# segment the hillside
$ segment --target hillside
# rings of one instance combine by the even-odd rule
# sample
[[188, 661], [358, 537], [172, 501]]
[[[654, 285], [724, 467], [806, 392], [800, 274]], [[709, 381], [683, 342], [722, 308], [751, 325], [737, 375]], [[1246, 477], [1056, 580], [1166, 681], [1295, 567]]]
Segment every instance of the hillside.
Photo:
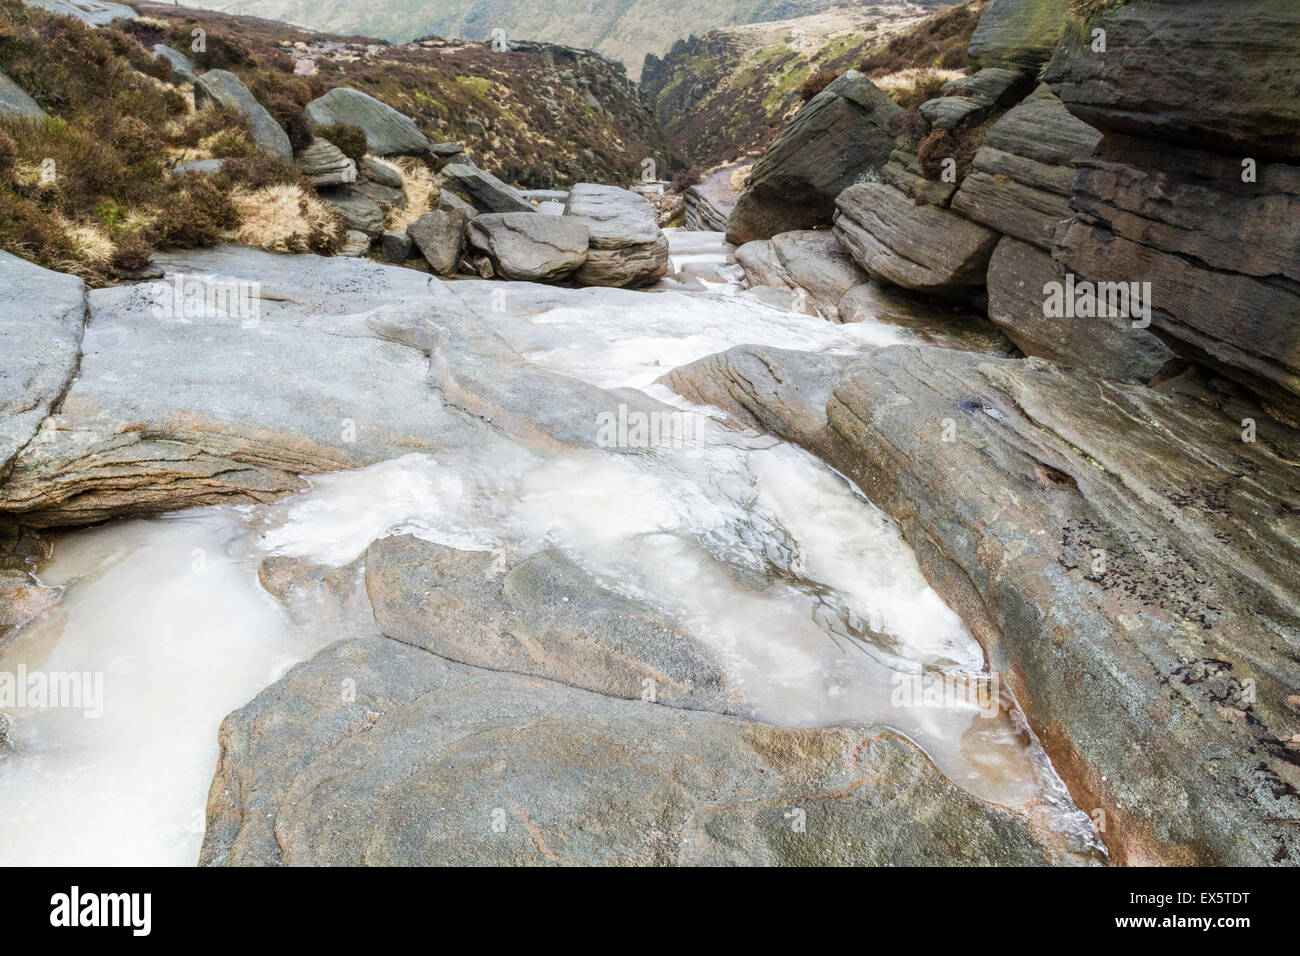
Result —
[[[827, 81], [848, 69], [861, 68], [888, 91], [892, 83], [884, 77], [915, 69], [954, 70], [966, 66], [966, 46], [984, 3], [976, 1], [930, 14], [915, 3], [882, 3], [869, 6], [841, 7], [811, 16], [721, 30], [679, 41], [662, 58], [649, 55], [641, 75], [641, 88], [660, 125], [700, 167], [710, 167], [768, 147], [804, 99], [803, 85], [815, 73]], [[911, 81], [910, 75], [892, 78]]]
[[412, 118], [432, 142], [457, 141], [485, 169], [520, 185], [543, 188], [587, 178], [602, 181], [628, 181], [640, 174], [642, 159], [652, 156], [661, 170], [671, 171], [679, 165], [675, 151], [641, 103], [636, 87], [616, 64], [582, 49], [529, 44], [524, 49], [496, 54], [486, 44], [449, 41], [433, 37], [398, 46], [373, 38], [299, 29], [282, 23], [161, 4], [141, 3], [140, 12], [165, 24], [174, 45], [186, 50], [190, 32], [196, 25], [236, 49], [234, 64], [224, 64], [246, 81], [266, 65], [281, 73], [310, 70], [305, 78], [316, 96], [335, 86], [349, 86], [372, 95]]
[[265, 17], [315, 28], [375, 35], [397, 42], [431, 34], [487, 42], [496, 28], [505, 29], [507, 37], [562, 43], [595, 49], [625, 64], [633, 78], [638, 78], [645, 54], [667, 51], [676, 40], [725, 26], [775, 20], [815, 12], [835, 6], [838, 0], [713, 0], [707, 4], [689, 0], [561, 0], [543, 5], [527, 0], [443, 0], [434, 6], [417, 0], [393, 0], [382, 5], [359, 0], [211, 0], [211, 8], [241, 15]]

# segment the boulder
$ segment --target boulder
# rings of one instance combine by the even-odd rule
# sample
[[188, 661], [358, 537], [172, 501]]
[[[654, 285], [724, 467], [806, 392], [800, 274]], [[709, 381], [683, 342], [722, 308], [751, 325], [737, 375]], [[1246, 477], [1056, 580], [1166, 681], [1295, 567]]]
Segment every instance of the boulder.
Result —
[[354, 183], [357, 179], [357, 169], [355, 163], [331, 143], [316, 136], [310, 144], [295, 155], [295, 162], [301, 171], [318, 187], [338, 186]]
[[365, 580], [376, 623], [383, 635], [465, 664], [530, 675], [629, 700], [651, 699], [666, 706], [735, 714], [742, 706], [713, 654], [678, 621], [664, 618], [661, 611], [610, 592], [558, 550], [543, 550], [509, 567], [494, 553], [454, 549], [408, 536], [394, 536], [372, 543], [365, 556]]
[[430, 147], [430, 154], [436, 166], [439, 170], [449, 164], [474, 165], [460, 144], [453, 142], [434, 143]]
[[580, 222], [588, 227], [590, 234], [590, 247], [585, 261], [575, 275], [576, 281], [584, 285], [609, 286], [638, 286], [652, 283], [670, 272], [668, 241], [658, 224], [654, 207], [642, 196], [619, 187], [577, 182], [571, 190], [565, 206], [565, 218]]
[[1006, 236], [998, 244], [991, 259], [987, 277], [989, 318], [1027, 355], [1040, 356], [1064, 364], [1091, 370], [1102, 377], [1147, 383], [1178, 365], [1172, 351], [1147, 328], [1134, 327], [1133, 320], [1110, 316], [1070, 317], [1048, 315], [1045, 306], [1048, 283], [1061, 283], [1049, 253]]
[[1242, 182], [1240, 158], [1181, 149], [1157, 142], [1106, 137], [1094, 158], [1080, 160], [1070, 199], [1077, 217], [1061, 227], [1053, 253], [1059, 270], [1093, 282], [1149, 281], [1152, 306], [1151, 326], [1176, 352], [1253, 388], [1275, 405], [1286, 403], [1300, 414], [1300, 305], [1300, 164], [1260, 164], [1256, 182]]
[[975, 68], [994, 66], [1007, 67], [1029, 74], [1037, 74], [1048, 60], [1065, 30], [1071, 14], [1071, 0], [989, 0], [972, 35], [968, 50], [968, 59]]
[[400, 264], [411, 258], [413, 242], [407, 230], [392, 230], [383, 233], [380, 238], [380, 251], [383, 261], [396, 264]]
[[470, 247], [488, 255], [496, 274], [502, 278], [523, 281], [554, 281], [568, 277], [582, 266], [588, 255], [589, 230], [585, 223], [569, 217], [544, 216], [518, 212], [483, 214], [469, 221], [465, 233]]
[[996, 107], [1003, 108], [1013, 105], [1031, 91], [1033, 83], [1021, 70], [999, 67], [986, 67], [973, 73], [957, 77], [942, 86], [940, 91], [943, 96], [967, 96], [984, 99], [993, 103]]
[[[1069, 30], [1043, 76], [1072, 113], [1102, 132], [1142, 136], [1206, 150], [1263, 161], [1300, 158], [1300, 98], [1296, 94], [1295, 65], [1300, 53], [1300, 5], [1269, 0], [1236, 0], [1228, 5], [1214, 0], [1146, 0], [1109, 9], [1090, 24]], [[1104, 28], [1109, 54], [1094, 53], [1090, 45], [1092, 28]]]
[[687, 188], [682, 194], [685, 213], [685, 227], [690, 230], [725, 232], [727, 220], [738, 199], [738, 194], [731, 181], [739, 163], [723, 164], [704, 174], [699, 182]]
[[169, 62], [173, 69], [177, 81], [181, 83], [193, 83], [198, 82], [194, 64], [188, 57], [168, 45], [160, 43], [155, 43], [152, 48], [155, 59], [161, 58]]
[[367, 155], [362, 157], [360, 165], [360, 173], [367, 179], [382, 186], [397, 190], [404, 190], [404, 182], [400, 174], [394, 167], [371, 156]]
[[834, 233], [850, 255], [870, 276], [913, 290], [954, 297], [970, 296], [983, 285], [988, 262], [999, 235], [945, 210], [924, 204], [917, 205], [897, 188], [881, 183], [864, 183], [849, 187], [839, 197]]
[[1073, 216], [1069, 202], [1075, 162], [1092, 154], [1102, 135], [1069, 113], [1046, 85], [1041, 85], [1028, 99], [1009, 111], [993, 125], [951, 203], [952, 209], [1001, 233], [1050, 251], [1057, 225]]
[[368, 178], [361, 177], [352, 187], [350, 191], [379, 205], [387, 211], [399, 210], [405, 208], [407, 201], [407, 195], [403, 187], [394, 188]]
[[344, 239], [338, 250], [337, 255], [351, 257], [358, 257], [365, 256], [370, 250], [372, 243], [372, 238], [364, 232], [349, 229], [345, 233]]
[[464, 227], [469, 218], [463, 211], [450, 211], [436, 210], [423, 214], [407, 226], [406, 234], [437, 275], [449, 275], [456, 271], [464, 241]]
[[946, 181], [942, 178], [934, 179], [927, 177], [921, 167], [917, 154], [913, 150], [900, 148], [893, 151], [889, 160], [880, 170], [880, 180], [885, 184], [895, 186], [910, 198], [941, 208], [947, 208], [959, 183]]
[[[7, 253], [0, 251], [0, 287], [4, 287], [6, 304], [0, 312], [0, 481], [7, 475], [17, 454], [32, 440], [46, 416], [61, 402], [78, 369], [81, 339], [87, 315], [86, 294], [82, 280], [48, 270]], [[5, 493], [0, 487], [0, 501]]]
[[868, 170], [878, 170], [888, 159], [895, 141], [887, 129], [888, 120], [901, 109], [866, 77], [850, 69], [805, 105], [753, 168], [749, 182], [727, 219], [727, 240], [735, 245], [789, 231], [829, 224], [835, 211], [835, 198]]
[[248, 122], [254, 144], [260, 151], [288, 161], [293, 158], [289, 137], [267, 110], [258, 102], [240, 80], [231, 72], [219, 69], [205, 71], [198, 79], [195, 85], [195, 102], [197, 107], [208, 101], [240, 113]]
[[778, 234], [769, 241], [778, 274], [785, 284], [796, 290], [803, 289], [822, 314], [831, 319], [838, 319], [838, 302], [851, 288], [867, 280], [867, 275], [846, 253], [833, 232], [829, 230], [805, 230]]
[[411, 119], [368, 94], [346, 87], [336, 87], [307, 105], [306, 112], [309, 122], [314, 126], [346, 124], [360, 127], [366, 134], [369, 153], [379, 156], [400, 155], [421, 155], [429, 152], [430, 144]]
[[442, 169], [444, 195], [447, 189], [457, 192], [480, 212], [533, 212], [533, 206], [515, 189], [491, 174], [474, 166], [455, 163], [450, 163]]
[[46, 116], [46, 112], [23, 90], [9, 77], [4, 73], [0, 71], [0, 116], [24, 116], [39, 118]]
[[740, 246], [735, 253], [736, 261], [743, 271], [747, 283], [752, 287], [773, 287], [789, 291], [789, 286], [778, 270], [778, 264], [772, 249], [771, 240], [754, 240]]
[[[948, 349], [896, 345], [859, 357], [839, 357], [833, 369], [803, 353], [747, 347], [674, 371], [694, 400], [743, 406], [770, 429], [825, 457], [898, 522], [930, 582], [982, 640], [992, 667], [1008, 681], [1079, 807], [1097, 820], [1114, 862], [1126, 864], [1262, 865], [1296, 859], [1300, 848], [1300, 771], [1294, 756], [1300, 718], [1287, 701], [1300, 683], [1300, 664], [1289, 646], [1300, 629], [1300, 592], [1293, 570], [1299, 557], [1300, 509], [1294, 508], [1297, 433], [1241, 398], [1208, 390], [1199, 378], [1184, 375], [1155, 388], [1104, 380], [1037, 359], [1001, 359]], [[1259, 423], [1258, 440], [1242, 441], [1245, 416]]]
[[467, 219], [478, 215], [478, 210], [472, 205], [448, 189], [443, 189], [438, 198], [437, 209], [448, 212], [455, 211], [464, 212]]
[[204, 159], [191, 161], [179, 164], [170, 171], [176, 176], [184, 176], [190, 173], [195, 173], [205, 175], [215, 175], [223, 170], [225, 159]]
[[[924, 755], [899, 734], [875, 726], [788, 729], [720, 715], [610, 697], [534, 677], [466, 666], [389, 639], [373, 638], [337, 643], [296, 668], [222, 723], [221, 754], [210, 792], [201, 865], [517, 865], [1038, 864], [1061, 861], [1014, 812], [978, 801], [943, 778]], [[354, 700], [337, 692], [345, 679], [358, 689]]]
[[[60, 352], [48, 341], [54, 320], [44, 322], [37, 368], [51, 377], [41, 391], [18, 396], [23, 404], [67, 394], [19, 455], [0, 496], [0, 510], [31, 527], [84, 526], [118, 515], [147, 514], [200, 505], [263, 502], [306, 487], [300, 475], [355, 468], [411, 453], [493, 440], [491, 432], [450, 405], [428, 383], [428, 354], [383, 337], [371, 328], [374, 316], [414, 310], [443, 322], [474, 322], [457, 298], [424, 273], [340, 257], [280, 256], [231, 245], [211, 249], [156, 253], [154, 259], [168, 273], [164, 281], [103, 288], [88, 294], [90, 315], [76, 379], [67, 386], [76, 362], [76, 341], [70, 333]], [[38, 270], [40, 301], [51, 302], [51, 290], [65, 287], [68, 327], [80, 327], [79, 282]]]
[[926, 101], [919, 108], [921, 115], [935, 127], [951, 131], [961, 125], [972, 126], [977, 125], [990, 116], [996, 108], [990, 99], [978, 96], [944, 96]]
[[386, 216], [383, 208], [373, 201], [351, 189], [346, 188], [323, 191], [319, 194], [321, 199], [337, 213], [348, 229], [364, 233], [372, 237], [377, 237], [385, 230]]

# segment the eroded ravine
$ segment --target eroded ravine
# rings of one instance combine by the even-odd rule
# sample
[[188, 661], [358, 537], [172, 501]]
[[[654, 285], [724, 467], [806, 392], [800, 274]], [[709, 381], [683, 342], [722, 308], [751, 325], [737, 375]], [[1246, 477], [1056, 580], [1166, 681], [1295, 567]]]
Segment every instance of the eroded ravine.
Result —
[[[65, 589], [62, 603], [18, 634], [0, 653], [4, 669], [103, 672], [106, 709], [95, 721], [58, 709], [17, 712], [15, 751], [0, 762], [0, 862], [190, 864], [197, 857], [220, 720], [297, 662], [333, 640], [373, 632], [355, 563], [374, 539], [400, 532], [468, 551], [489, 551], [508, 565], [546, 548], [558, 549], [612, 590], [662, 610], [713, 651], [755, 719], [787, 726], [819, 726], [864, 720], [893, 727], [915, 741], [950, 779], [982, 799], [1021, 810], [1083, 855], [1096, 845], [1087, 818], [1073, 804], [1009, 698], [990, 717], [979, 714], [990, 684], [980, 645], [927, 583], [893, 523], [836, 473], [794, 445], [728, 423], [717, 411], [687, 404], [655, 381], [670, 369], [743, 342], [834, 355], [905, 341], [906, 332], [881, 323], [837, 324], [755, 303], [741, 306], [725, 283], [694, 296], [551, 290], [514, 309], [495, 310], [493, 294], [522, 295], [499, 283], [465, 282], [448, 286], [516, 351], [539, 367], [609, 390], [611, 431], [585, 448], [543, 450], [520, 441], [412, 452], [365, 468], [312, 477], [310, 489], [272, 504], [193, 509], [157, 518], [127, 520], [60, 536], [41, 580]], [[341, 570], [340, 581], [281, 604], [260, 586], [257, 572], [269, 556]], [[639, 390], [674, 410], [639, 433], [635, 407], [622, 407], [617, 389]], [[672, 237], [697, 264], [711, 255], [700, 235]], [[956, 687], [958, 700], [913, 693]]]

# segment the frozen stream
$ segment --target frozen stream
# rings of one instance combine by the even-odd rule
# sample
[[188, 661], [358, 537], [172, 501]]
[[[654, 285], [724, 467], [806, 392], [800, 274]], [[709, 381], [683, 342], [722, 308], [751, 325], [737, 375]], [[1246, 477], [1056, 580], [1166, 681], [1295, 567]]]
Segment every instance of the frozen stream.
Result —
[[[995, 707], [981, 647], [927, 583], [893, 523], [835, 472], [785, 441], [735, 428], [652, 383], [671, 368], [742, 342], [828, 353], [853, 351], [906, 340], [909, 332], [881, 323], [839, 324], [758, 304], [739, 306], [734, 287], [723, 280], [699, 295], [583, 292], [562, 300], [573, 304], [522, 313], [495, 326], [514, 348], [539, 365], [608, 388], [635, 387], [679, 409], [680, 447], [653, 447], [631, 455], [584, 450], [546, 455], [518, 444], [477, 454], [410, 455], [357, 471], [315, 477], [310, 490], [271, 505], [198, 509], [153, 519], [121, 521], [60, 537], [42, 583], [65, 588], [62, 601], [0, 649], [0, 669], [102, 673], [102, 717], [65, 709], [13, 708], [15, 750], [0, 759], [0, 864], [190, 864], [196, 861], [220, 720], [314, 650], [343, 636], [328, 601], [291, 614], [259, 586], [257, 569], [267, 555], [293, 556], [336, 568], [350, 564], [374, 538], [399, 530], [460, 548], [495, 551], [511, 563], [544, 547], [560, 547], [612, 587], [665, 609], [711, 647], [759, 719], [796, 726], [860, 720], [887, 724], [910, 736], [953, 781], [984, 798], [1027, 810], [1082, 853], [1094, 844], [1088, 821], [1074, 806], [1008, 697]], [[671, 237], [678, 262], [721, 261], [720, 236], [677, 232]], [[467, 300], [488, 286], [466, 285]]]

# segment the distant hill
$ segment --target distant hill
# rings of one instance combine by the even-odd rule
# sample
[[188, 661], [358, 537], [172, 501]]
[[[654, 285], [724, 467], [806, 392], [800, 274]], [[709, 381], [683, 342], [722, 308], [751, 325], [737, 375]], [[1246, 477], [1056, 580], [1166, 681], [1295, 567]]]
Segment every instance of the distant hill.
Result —
[[[504, 29], [508, 38], [558, 42], [597, 50], [624, 63], [631, 77], [638, 80], [645, 54], [666, 52], [676, 40], [726, 26], [789, 19], [844, 5], [844, 0], [588, 0], [387, 0], [383, 4], [367, 0], [206, 0], [205, 8], [289, 22], [335, 33], [357, 33], [400, 42], [427, 35], [488, 41], [494, 29]], [[916, 5], [933, 11], [944, 4], [934, 0], [922, 0]], [[869, 9], [876, 4], [864, 3], [851, 6]]]
[[982, 5], [978, 0], [957, 7], [951, 4], [881, 3], [844, 6], [789, 20], [724, 28], [677, 42], [663, 57], [648, 55], [642, 71], [641, 90], [661, 127], [703, 168], [766, 149], [802, 103], [801, 88], [810, 75], [820, 72], [826, 79], [855, 67], [876, 78], [903, 68], [965, 67], [965, 49]]

